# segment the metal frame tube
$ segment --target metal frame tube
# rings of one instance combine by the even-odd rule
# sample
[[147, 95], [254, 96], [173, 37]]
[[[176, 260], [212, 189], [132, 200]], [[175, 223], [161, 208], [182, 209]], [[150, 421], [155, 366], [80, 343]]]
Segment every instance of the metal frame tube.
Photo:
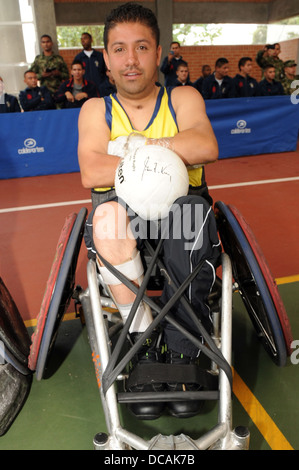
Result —
[[113, 449], [117, 450], [125, 448], [123, 443], [117, 439], [117, 430], [121, 427], [120, 424], [117, 399], [114, 384], [109, 388], [104, 398], [102, 394], [101, 383], [101, 378], [108, 364], [110, 353], [108, 344], [109, 342], [109, 338], [107, 338], [105, 321], [101, 304], [100, 294], [97, 279], [96, 262], [90, 259], [87, 266], [87, 277], [90, 295], [92, 319], [94, 328], [95, 341], [97, 345], [99, 358], [93, 358], [95, 365], [98, 384], [100, 392], [106, 403], [106, 416], [107, 426], [109, 430], [111, 443]]

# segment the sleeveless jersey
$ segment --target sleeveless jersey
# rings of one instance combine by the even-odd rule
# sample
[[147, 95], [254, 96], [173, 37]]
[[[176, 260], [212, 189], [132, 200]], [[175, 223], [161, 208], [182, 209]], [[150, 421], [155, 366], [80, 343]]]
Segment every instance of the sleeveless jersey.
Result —
[[[171, 101], [171, 88], [160, 87], [154, 111], [149, 123], [143, 131], [136, 131], [133, 126], [126, 112], [118, 100], [115, 93], [108, 96], [103, 97], [106, 107], [105, 118], [108, 126], [111, 132], [110, 140], [114, 140], [120, 136], [128, 135], [133, 132], [138, 133], [148, 138], [174, 137], [178, 132], [178, 128], [176, 120], [176, 116]], [[203, 167], [201, 165], [194, 167], [188, 167], [189, 182], [191, 186], [197, 187], [202, 185], [203, 181]], [[113, 188], [94, 188], [94, 191], [106, 191]]]

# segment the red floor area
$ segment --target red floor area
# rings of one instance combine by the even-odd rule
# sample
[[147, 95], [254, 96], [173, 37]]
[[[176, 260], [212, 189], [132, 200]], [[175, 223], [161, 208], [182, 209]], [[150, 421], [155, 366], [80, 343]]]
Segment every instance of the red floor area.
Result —
[[[221, 160], [206, 168], [206, 177], [214, 201], [221, 200], [238, 208], [251, 226], [261, 246], [275, 278], [299, 274], [299, 250], [297, 240], [297, 231], [299, 227], [299, 213], [298, 209], [299, 181], [216, 189], [217, 185], [299, 176], [299, 151], [290, 153], [245, 157]], [[24, 319], [35, 319], [38, 314], [47, 280], [53, 259], [58, 238], [66, 216], [73, 211], [78, 212], [82, 206], [82, 203], [72, 205], [0, 213], [0, 274], [11, 293]], [[89, 199], [89, 191], [82, 189], [79, 173], [78, 174], [54, 175], [0, 181], [0, 209], [21, 207], [33, 205], [59, 203], [67, 201], [78, 201]], [[76, 283], [86, 286], [86, 253], [83, 244], [78, 263]], [[83, 204], [90, 211], [92, 204]]]

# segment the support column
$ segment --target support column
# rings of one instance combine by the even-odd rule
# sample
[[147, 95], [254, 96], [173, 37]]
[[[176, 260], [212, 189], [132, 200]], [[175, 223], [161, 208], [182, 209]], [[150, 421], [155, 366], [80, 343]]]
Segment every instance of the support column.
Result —
[[[161, 62], [168, 53], [171, 41], [172, 41], [172, 35], [173, 13], [173, 0], [156, 0], [156, 13], [160, 30], [160, 43], [162, 47], [162, 53]], [[164, 76], [159, 70], [159, 80], [162, 85], [164, 84]]]
[[[53, 41], [53, 49], [56, 54], [58, 53], [58, 45], [56, 27], [56, 21], [54, 4], [54, 0], [33, 0], [34, 5], [35, 19], [36, 28], [38, 40], [40, 44], [40, 38], [43, 34], [47, 34], [51, 36]], [[41, 53], [40, 47], [39, 43], [39, 49]]]

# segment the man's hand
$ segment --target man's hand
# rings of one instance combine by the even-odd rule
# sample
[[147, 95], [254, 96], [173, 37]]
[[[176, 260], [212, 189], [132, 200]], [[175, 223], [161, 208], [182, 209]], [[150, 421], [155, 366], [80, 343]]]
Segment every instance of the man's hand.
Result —
[[88, 98], [88, 94], [84, 92], [80, 92], [82, 93], [78, 93], [75, 97], [75, 100], [79, 101], [83, 99]]
[[65, 93], [66, 98], [68, 101], [73, 103], [75, 101], [74, 97], [71, 92], [68, 91], [66, 92]]
[[147, 139], [143, 135], [136, 133], [132, 133], [127, 136], [120, 136], [113, 141], [109, 141], [108, 146], [107, 153], [111, 155], [115, 155], [119, 157], [124, 158], [130, 156], [136, 152], [136, 150], [142, 146], [146, 145]]

